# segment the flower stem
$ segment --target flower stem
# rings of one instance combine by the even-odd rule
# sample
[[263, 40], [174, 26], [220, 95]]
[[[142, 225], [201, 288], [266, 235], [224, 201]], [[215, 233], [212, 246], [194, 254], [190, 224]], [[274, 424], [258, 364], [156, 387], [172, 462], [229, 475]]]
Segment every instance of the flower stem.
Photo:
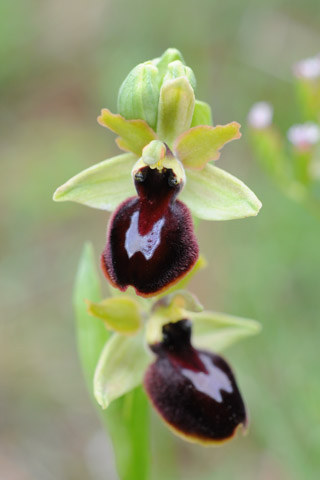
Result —
[[[121, 480], [147, 480], [149, 469], [149, 412], [146, 396], [141, 387], [139, 387], [113, 402], [107, 410], [99, 412], [104, 424], [112, 439], [119, 476]], [[93, 378], [96, 365], [103, 347], [110, 335], [102, 321], [88, 314], [85, 301], [87, 299], [98, 303], [101, 299], [100, 283], [94, 260], [95, 256], [91, 244], [85, 244], [79, 264], [75, 285], [73, 300], [76, 319], [77, 338], [78, 350], [87, 384], [92, 400], [96, 403], [93, 397]]]

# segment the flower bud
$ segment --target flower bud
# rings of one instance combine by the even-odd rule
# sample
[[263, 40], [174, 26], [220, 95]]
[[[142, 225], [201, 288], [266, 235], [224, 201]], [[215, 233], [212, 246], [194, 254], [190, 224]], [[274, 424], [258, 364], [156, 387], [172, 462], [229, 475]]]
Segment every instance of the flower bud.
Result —
[[162, 55], [161, 57], [156, 58], [152, 60], [152, 62], [158, 69], [162, 79], [163, 79], [164, 76], [168, 68], [168, 65], [173, 62], [177, 61], [177, 60], [185, 64], [184, 58], [183, 57], [180, 51], [174, 48], [168, 48]]
[[[175, 49], [168, 49], [161, 57], [137, 65], [128, 75], [122, 84], [119, 91], [118, 98], [118, 111], [126, 120], [135, 119], [141, 119], [146, 121], [150, 127], [156, 130], [157, 124], [160, 93], [161, 86], [169, 81], [182, 77], [189, 83], [193, 91], [196, 84], [194, 73], [189, 67], [185, 66], [183, 58], [179, 51]], [[179, 109], [178, 103], [175, 109]]]
[[122, 84], [119, 91], [118, 100], [118, 110], [121, 115], [128, 120], [133, 119], [144, 119], [154, 130], [156, 126], [160, 89], [160, 78], [158, 68], [150, 62], [145, 62], [137, 66], [131, 71]]
[[168, 66], [167, 71], [164, 77], [163, 83], [164, 83], [169, 80], [171, 80], [184, 76], [187, 78], [194, 91], [196, 87], [196, 79], [194, 74], [191, 68], [187, 66], [184, 65], [181, 61], [177, 60], [173, 62], [171, 62]]

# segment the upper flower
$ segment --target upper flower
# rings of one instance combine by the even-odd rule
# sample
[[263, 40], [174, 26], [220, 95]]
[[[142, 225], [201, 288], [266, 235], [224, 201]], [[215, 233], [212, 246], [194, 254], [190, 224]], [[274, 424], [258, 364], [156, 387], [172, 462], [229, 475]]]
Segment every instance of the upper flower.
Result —
[[136, 170], [135, 164], [158, 168], [159, 164], [154, 155], [150, 157], [150, 151], [161, 150], [161, 145], [170, 149], [173, 155], [172, 167], [186, 177], [185, 187], [179, 196], [196, 217], [208, 220], [225, 220], [256, 215], [261, 207], [261, 203], [250, 189], [235, 177], [209, 163], [219, 158], [221, 148], [229, 141], [240, 138], [240, 126], [236, 121], [223, 126], [211, 126], [211, 109], [206, 103], [196, 100], [194, 92], [196, 82], [192, 70], [186, 66], [180, 52], [174, 49], [168, 49], [161, 57], [141, 64], [133, 69], [123, 83], [119, 91], [118, 108], [120, 113], [114, 114], [107, 109], [103, 109], [97, 121], [118, 135], [117, 142], [118, 146], [127, 153], [112, 158], [93, 166], [77, 175], [56, 190], [54, 197], [56, 201], [72, 200], [96, 208], [112, 211], [124, 200], [135, 193], [133, 182], [128, 174], [132, 169]]
[[154, 141], [144, 149], [144, 156], [136, 164], [133, 171], [134, 182], [138, 195], [128, 199], [120, 205], [111, 218], [108, 229], [107, 244], [101, 259], [102, 267], [106, 276], [112, 284], [121, 290], [125, 290], [130, 285], [134, 286], [137, 294], [144, 296], [154, 295], [176, 282], [192, 268], [198, 257], [198, 246], [193, 231], [192, 219], [188, 208], [176, 198], [183, 187], [185, 178], [183, 169], [172, 155], [169, 149], [160, 142]]

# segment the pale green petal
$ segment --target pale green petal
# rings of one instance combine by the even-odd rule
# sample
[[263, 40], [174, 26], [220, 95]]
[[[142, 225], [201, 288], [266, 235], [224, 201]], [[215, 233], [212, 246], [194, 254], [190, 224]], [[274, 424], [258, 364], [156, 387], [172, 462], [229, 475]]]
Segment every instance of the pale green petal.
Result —
[[144, 120], [140, 119], [127, 120], [122, 116], [118, 114], [114, 114], [107, 109], [102, 109], [101, 114], [98, 118], [98, 123], [103, 126], [106, 127], [120, 136], [117, 139], [117, 143], [120, 148], [126, 151], [129, 151], [139, 156], [141, 155], [143, 147], [158, 137], [148, 124]]
[[212, 124], [212, 118], [211, 109], [210, 105], [205, 102], [197, 100], [196, 99], [195, 104], [194, 111], [191, 124], [191, 127], [193, 127], [201, 125], [207, 125], [211, 126]]
[[195, 99], [193, 90], [186, 76], [164, 82], [161, 88], [160, 93], [159, 109], [158, 114], [157, 132], [159, 139], [167, 143], [171, 148], [175, 138], [190, 127], [194, 108]]
[[88, 313], [102, 320], [107, 328], [116, 332], [129, 335], [137, 332], [141, 326], [141, 320], [140, 307], [138, 302], [129, 296], [119, 296], [105, 299], [98, 303], [87, 300]]
[[192, 338], [192, 343], [196, 348], [203, 349], [215, 352], [219, 352], [242, 339], [256, 334], [260, 332], [261, 328], [260, 324], [253, 320], [242, 318], [221, 313], [206, 311], [198, 313], [190, 312], [190, 318], [192, 321], [192, 329], [193, 333]]
[[133, 166], [138, 158], [133, 154], [123, 154], [104, 161], [92, 166], [73, 177], [68, 181], [57, 189], [53, 198], [56, 201], [72, 201], [86, 205], [95, 208], [105, 210], [112, 211], [125, 199], [136, 194], [133, 182], [132, 183], [131, 172]]
[[94, 395], [97, 401], [103, 409], [107, 408], [112, 401], [128, 392], [138, 386], [142, 381], [144, 373], [152, 358], [151, 354], [145, 347], [143, 341], [143, 335], [141, 334], [131, 337], [122, 335], [115, 333], [106, 344], [100, 357], [94, 376]]
[[195, 169], [201, 169], [210, 161], [217, 160], [220, 156], [220, 149], [227, 143], [241, 137], [240, 126], [237, 122], [233, 122], [222, 126], [220, 125], [213, 127], [206, 125], [201, 125], [190, 129], [181, 134], [174, 142], [174, 151], [175, 153], [186, 168]]
[[261, 207], [261, 203], [252, 191], [240, 180], [223, 170], [208, 164], [201, 170], [187, 171], [187, 182], [185, 187], [180, 196], [181, 200], [186, 203], [194, 215], [199, 218], [207, 220], [227, 220], [247, 217], [257, 215]]

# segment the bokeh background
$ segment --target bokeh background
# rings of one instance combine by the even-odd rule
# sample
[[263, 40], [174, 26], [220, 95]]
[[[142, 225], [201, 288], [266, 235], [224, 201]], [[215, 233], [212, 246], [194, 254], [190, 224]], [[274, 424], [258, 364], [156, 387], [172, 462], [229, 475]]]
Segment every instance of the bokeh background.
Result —
[[[95, 123], [101, 106], [115, 111], [117, 91], [124, 77], [135, 64], [159, 55], [169, 46], [178, 47], [194, 70], [198, 80], [197, 97], [212, 104], [215, 124], [238, 120], [243, 126], [243, 138], [224, 148], [219, 165], [244, 180], [262, 200], [264, 206], [257, 218], [230, 222], [202, 223], [199, 228], [200, 245], [211, 266], [194, 281], [194, 290], [206, 307], [259, 320], [263, 326], [263, 333], [230, 349], [226, 354], [234, 368], [250, 411], [251, 427], [248, 435], [217, 449], [196, 447], [173, 438], [154, 417], [154, 436], [150, 451], [153, 456], [152, 480], [231, 480], [288, 480], [320, 478], [320, 317], [319, 272], [320, 262], [320, 223], [301, 207], [284, 198], [258, 167], [249, 145], [246, 124], [247, 112], [254, 101], [267, 100], [274, 104], [276, 121], [284, 129], [300, 119], [293, 99], [291, 66], [293, 62], [318, 53], [320, 44], [320, 8], [318, 0], [270, 0], [263, 2], [248, 0], [164, 0], [160, 2], [120, 0], [2, 0], [0, 8], [1, 180], [0, 201], [1, 233], [0, 418], [0, 480], [116, 480], [110, 440], [105, 436], [86, 392], [76, 353], [71, 294], [79, 256], [85, 240], [92, 240], [98, 257], [104, 245], [108, 214], [74, 204], [54, 204], [51, 199], [54, 189], [78, 171], [117, 153], [113, 135]], [[168, 456], [160, 453], [170, 440], [176, 473], [171, 475], [167, 468]]]

